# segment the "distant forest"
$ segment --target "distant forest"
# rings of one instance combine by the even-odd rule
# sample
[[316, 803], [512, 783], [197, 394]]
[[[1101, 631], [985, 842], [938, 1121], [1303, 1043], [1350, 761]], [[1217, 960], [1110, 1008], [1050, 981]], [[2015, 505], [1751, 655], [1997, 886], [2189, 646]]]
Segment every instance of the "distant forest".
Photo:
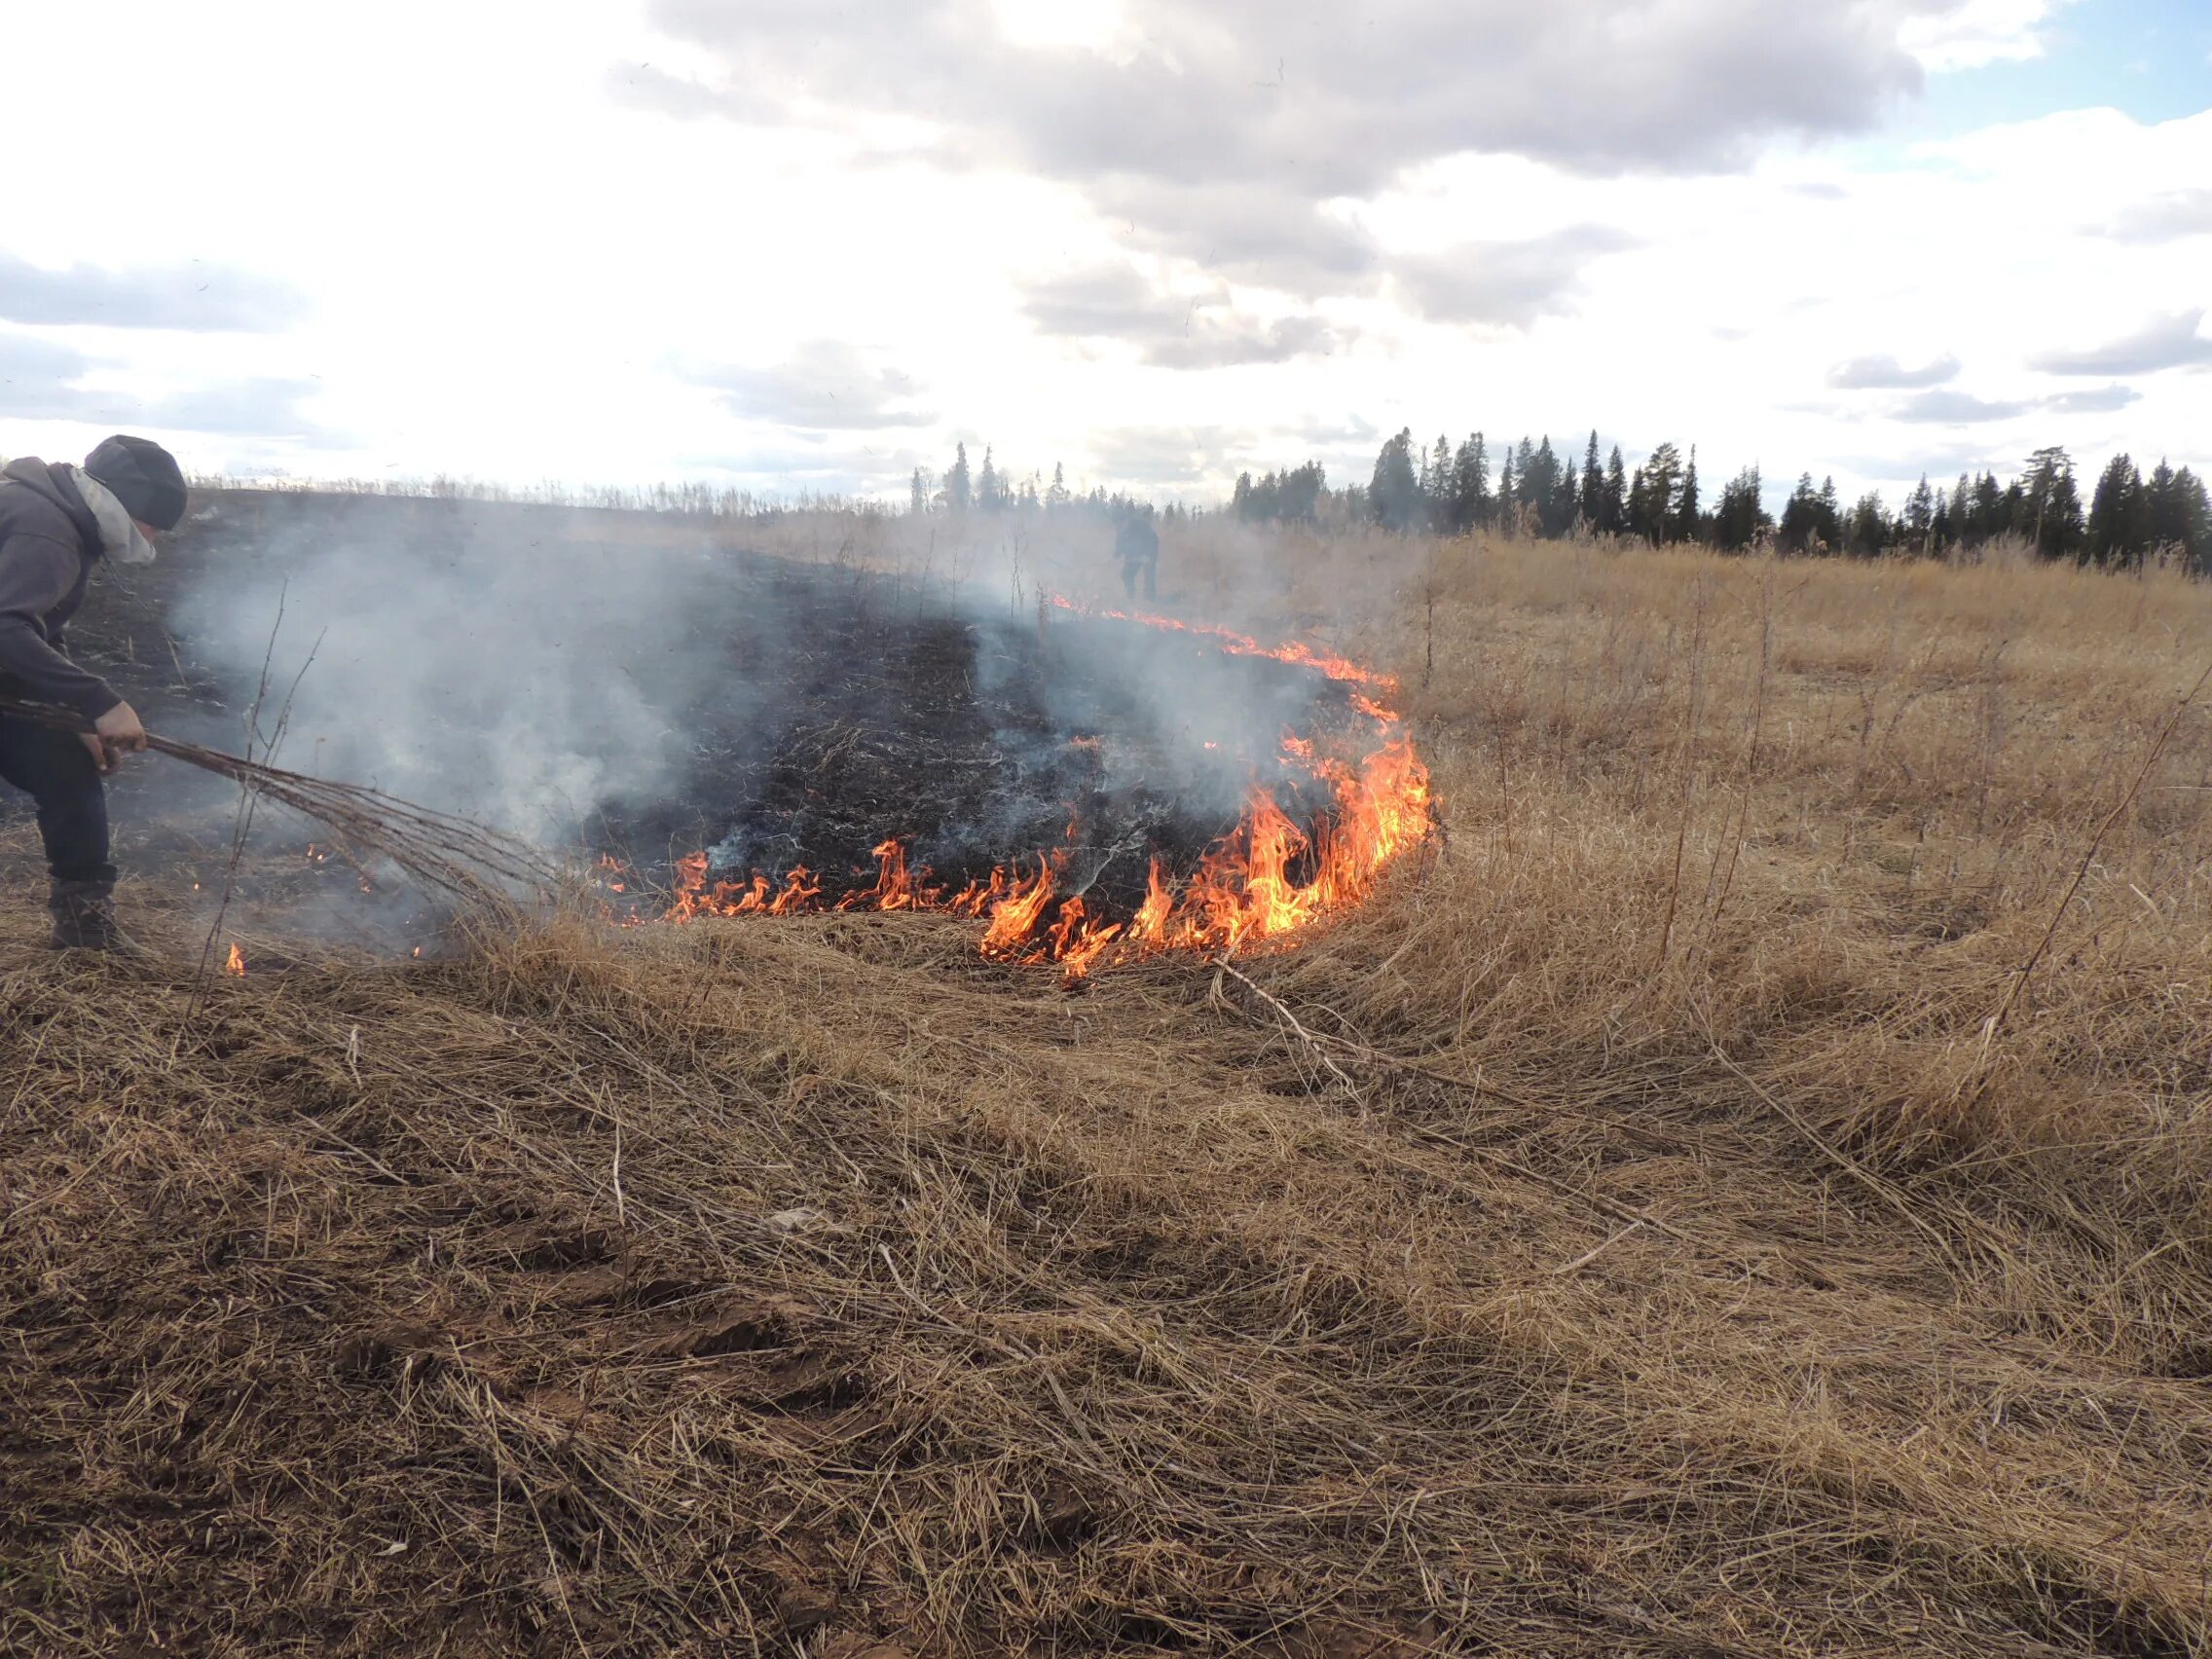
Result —
[[1895, 511], [1876, 491], [1846, 507], [1832, 481], [1801, 474], [1778, 520], [1763, 504], [1763, 480], [1755, 465], [1734, 475], [1708, 506], [1694, 458], [1664, 442], [1631, 471], [1616, 444], [1603, 461], [1593, 431], [1580, 463], [1554, 451], [1548, 437], [1504, 451], [1493, 472], [1483, 433], [1475, 432], [1455, 449], [1444, 436], [1423, 450], [1405, 429], [1382, 445], [1369, 482], [1331, 496], [1319, 463], [1237, 480], [1230, 510], [1249, 522], [1314, 519], [1329, 506], [1391, 530], [1460, 534], [1479, 529], [1540, 538], [1586, 534], [1640, 538], [1649, 543], [1695, 542], [1736, 552], [1764, 544], [1790, 553], [1937, 555], [2014, 537], [2051, 558], [2111, 567], [2133, 566], [2153, 556], [2183, 560], [2199, 572], [2212, 569], [2212, 498], [2194, 472], [2158, 461], [2146, 477], [2128, 454], [2111, 459], [2084, 504], [2073, 461], [2063, 448], [2038, 449], [2009, 482], [1988, 472], [1962, 474], [1949, 486], [1934, 486], [1925, 475]]
[[[2212, 493], [2191, 469], [2157, 461], [2147, 474], [2125, 453], [2110, 460], [2084, 501], [2074, 461], [2063, 447], [2038, 449], [2010, 480], [1983, 470], [1938, 486], [1924, 477], [1895, 509], [1875, 491], [1846, 505], [1830, 478], [1801, 474], [1778, 517], [1766, 508], [1760, 469], [1749, 466], [1728, 480], [1709, 501], [1692, 452], [1663, 442], [1632, 470], [1616, 444], [1604, 459], [1593, 431], [1579, 462], [1555, 451], [1548, 436], [1504, 449], [1493, 466], [1484, 433], [1421, 448], [1408, 428], [1383, 443], [1368, 482], [1332, 490], [1319, 461], [1236, 480], [1227, 512], [1247, 523], [1370, 523], [1394, 532], [1456, 535], [1478, 531], [1535, 538], [1598, 535], [1664, 544], [1688, 541], [1733, 552], [1764, 547], [1794, 554], [1940, 556], [2011, 539], [2050, 558], [2118, 569], [2160, 559], [2212, 574]], [[1035, 472], [1019, 479], [998, 465], [991, 452], [972, 470], [964, 442], [941, 478], [916, 467], [910, 481], [908, 512], [1152, 511], [1141, 499], [1120, 493], [1071, 491], [1058, 465], [1048, 482]]]
[[[1019, 479], [997, 465], [993, 452], [987, 448], [979, 470], [972, 470], [964, 442], [957, 444], [954, 463], [937, 480], [924, 468], [914, 467], [909, 484], [908, 513], [917, 516], [934, 511], [993, 513], [1075, 510], [1154, 513], [1157, 509], [1141, 498], [1097, 487], [1087, 493], [1076, 493], [1066, 484], [1064, 466], [1056, 463], [1049, 484], [1035, 471]], [[1170, 520], [1186, 515], [1172, 504], [1162, 514]]]

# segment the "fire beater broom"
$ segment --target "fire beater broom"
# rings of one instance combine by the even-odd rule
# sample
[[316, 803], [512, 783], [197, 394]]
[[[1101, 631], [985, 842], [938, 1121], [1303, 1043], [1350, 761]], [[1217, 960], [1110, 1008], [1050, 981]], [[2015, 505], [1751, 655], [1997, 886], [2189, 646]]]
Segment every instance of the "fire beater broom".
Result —
[[[148, 733], [147, 749], [222, 777], [326, 826], [358, 861], [365, 856], [386, 858], [418, 881], [471, 906], [503, 905], [512, 890], [543, 888], [554, 879], [553, 867], [534, 849], [512, 835], [361, 786], [308, 777], [200, 745]], [[0, 716], [61, 730], [87, 734], [92, 728], [76, 711], [0, 694]]]

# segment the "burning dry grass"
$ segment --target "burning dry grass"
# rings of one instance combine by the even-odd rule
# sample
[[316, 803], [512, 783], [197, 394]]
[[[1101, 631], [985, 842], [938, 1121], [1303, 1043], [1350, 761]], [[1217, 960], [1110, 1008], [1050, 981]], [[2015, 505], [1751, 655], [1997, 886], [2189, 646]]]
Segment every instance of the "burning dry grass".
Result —
[[[1085, 992], [975, 957], [973, 929], [937, 916], [839, 914], [612, 934], [566, 924], [401, 970], [327, 965], [213, 983], [188, 1019], [189, 975], [46, 959], [22, 915], [0, 921], [0, 1320], [19, 1358], [0, 1373], [0, 1647], [12, 1652], [722, 1652], [999, 1651], [2172, 1654], [2211, 1652], [2212, 1237], [2204, 712], [2190, 711], [2095, 853], [2033, 979], [2012, 986], [2161, 722], [2212, 649], [2212, 610], [2197, 590], [2082, 577], [1378, 543], [1336, 550], [1358, 582], [1334, 643], [1388, 642], [1448, 811], [1450, 838], [1307, 949], [1224, 971], [1161, 962], [1105, 975]], [[1276, 548], [1272, 604], [1294, 615], [1328, 575], [1323, 548]], [[1197, 586], [1216, 550], [1168, 543]]]

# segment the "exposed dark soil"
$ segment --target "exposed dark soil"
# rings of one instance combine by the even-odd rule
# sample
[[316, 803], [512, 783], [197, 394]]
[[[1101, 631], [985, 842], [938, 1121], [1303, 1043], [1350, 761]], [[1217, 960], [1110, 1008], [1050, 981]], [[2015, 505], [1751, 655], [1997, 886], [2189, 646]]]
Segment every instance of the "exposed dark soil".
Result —
[[[734, 673], [777, 690], [764, 704], [705, 698], [682, 713], [693, 745], [690, 777], [671, 799], [603, 806], [598, 833], [647, 863], [708, 845], [719, 874], [810, 868], [830, 891], [874, 877], [873, 847], [895, 835], [940, 879], [957, 885], [1013, 860], [1075, 842], [1075, 890], [1091, 881], [1095, 900], [1130, 907], [1141, 902], [1152, 853], [1184, 869], [1235, 823], [1247, 786], [1259, 780], [1309, 816], [1329, 804], [1325, 789], [1281, 761], [1281, 730], [1358, 724], [1341, 689], [1309, 670], [1259, 658], [1231, 659], [1202, 640], [1071, 614], [962, 616], [900, 594], [881, 578], [736, 554], [719, 608], [699, 624], [729, 644]], [[1234, 703], [1177, 690], [1231, 679], [1243, 697]], [[790, 638], [778, 618], [804, 616], [804, 637]]]

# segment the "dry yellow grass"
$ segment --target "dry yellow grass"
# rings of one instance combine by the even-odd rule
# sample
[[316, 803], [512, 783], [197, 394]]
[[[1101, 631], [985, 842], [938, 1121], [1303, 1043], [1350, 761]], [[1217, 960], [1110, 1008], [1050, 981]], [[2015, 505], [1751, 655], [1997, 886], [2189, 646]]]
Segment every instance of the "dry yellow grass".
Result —
[[[1546, 987], [1512, 1018], [1611, 1033], [1610, 1041], [1802, 1041], [1793, 1062], [1810, 1085], [1827, 1070], [1855, 1101], [1838, 1122], [1906, 1147], [1958, 1134], [2131, 1144], [2155, 1132], [2151, 1165], [2171, 1165], [2197, 1131], [2212, 1052], [2212, 694], [2182, 704], [2212, 662], [2212, 590], [2169, 572], [2119, 577], [2021, 561], [1965, 569], [1909, 562], [1787, 561], [1529, 541], [1415, 541], [1370, 533], [1260, 535], [1209, 520], [1168, 536], [1165, 567], [1180, 608], [1271, 635], [1317, 638], [1398, 673], [1445, 802], [1453, 855], [1438, 879], [1467, 890], [1422, 913], [1457, 944], [1439, 972], [1440, 937], [1421, 947], [1429, 986], [1496, 1028], [1490, 991], [1510, 978]], [[802, 519], [784, 533], [791, 551], [835, 551], [905, 571], [1009, 562], [1032, 581], [1113, 603], [1100, 546], [916, 546], [926, 530], [900, 519], [825, 527]], [[1980, 1034], [2055, 917], [2050, 947], [1989, 1043]]]
[[[0, 920], [0, 1333], [21, 1356], [0, 1371], [0, 1648], [13, 1652], [800, 1653], [2212, 1653], [2211, 929], [2205, 885], [2212, 709], [2189, 708], [2119, 814], [2158, 732], [2212, 655], [2212, 595], [2175, 583], [2044, 571], [1780, 563], [1566, 546], [1252, 536], [1210, 523], [1168, 535], [1163, 584], [1196, 613], [1324, 638], [1396, 667], [1446, 805], [1447, 838], [1373, 905], [1291, 955], [1124, 971], [1081, 994], [974, 959], [969, 931], [934, 918], [831, 916], [610, 935], [566, 923], [422, 967], [331, 964], [224, 984], [188, 1019], [189, 974], [51, 961], [20, 905]], [[787, 520], [777, 550], [1098, 594], [1105, 547], [958, 544], [919, 525]], [[186, 922], [143, 918], [181, 957]]]

